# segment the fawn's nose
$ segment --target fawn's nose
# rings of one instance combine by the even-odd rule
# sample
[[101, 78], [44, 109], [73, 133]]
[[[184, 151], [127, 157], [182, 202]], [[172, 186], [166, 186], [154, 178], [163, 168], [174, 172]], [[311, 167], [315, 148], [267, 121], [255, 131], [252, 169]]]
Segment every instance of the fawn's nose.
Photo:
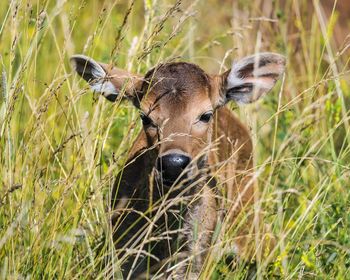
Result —
[[191, 161], [190, 157], [187, 156], [182, 154], [172, 153], [173, 154], [168, 154], [158, 158], [157, 164], [157, 168], [162, 174], [163, 183], [167, 184], [168, 185], [174, 183], [175, 181], [180, 175], [190, 162]]

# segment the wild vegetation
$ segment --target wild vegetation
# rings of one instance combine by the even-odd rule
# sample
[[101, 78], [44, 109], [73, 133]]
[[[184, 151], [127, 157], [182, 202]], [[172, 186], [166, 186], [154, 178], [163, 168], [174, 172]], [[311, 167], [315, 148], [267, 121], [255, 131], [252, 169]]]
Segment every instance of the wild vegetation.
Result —
[[[75, 53], [81, 53], [142, 75], [160, 62], [181, 60], [196, 63], [209, 72], [218, 73], [229, 69], [233, 59], [259, 51], [271, 51], [284, 54], [287, 59], [287, 70], [280, 85], [261, 102], [242, 107], [229, 105], [250, 128], [254, 142], [256, 174], [262, 196], [255, 211], [262, 211], [277, 240], [277, 246], [257, 267], [257, 279], [350, 279], [350, 190], [350, 106], [349, 39], [346, 35], [346, 0], [330, 1], [287, 0], [283, 1], [200, 1], [163, 0], [121, 1], [12, 0], [0, 2], [0, 189], [0, 278], [7, 279], [100, 279], [119, 276], [119, 260], [112, 241], [108, 207], [113, 179], [125, 162], [128, 151], [141, 126], [138, 112], [127, 102], [110, 103], [92, 92], [73, 72], [68, 58]], [[209, 257], [202, 273], [202, 279], [245, 279], [247, 267], [243, 262], [233, 268], [225, 260]]]

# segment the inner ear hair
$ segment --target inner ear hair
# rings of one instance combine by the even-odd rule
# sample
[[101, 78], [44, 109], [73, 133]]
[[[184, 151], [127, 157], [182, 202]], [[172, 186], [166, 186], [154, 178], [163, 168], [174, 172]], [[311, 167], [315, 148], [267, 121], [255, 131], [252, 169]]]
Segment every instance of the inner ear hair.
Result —
[[252, 91], [253, 91], [254, 87], [253, 83], [246, 83], [243, 85], [239, 85], [231, 88], [227, 90], [226, 94], [228, 95], [236, 93], [248, 93]]

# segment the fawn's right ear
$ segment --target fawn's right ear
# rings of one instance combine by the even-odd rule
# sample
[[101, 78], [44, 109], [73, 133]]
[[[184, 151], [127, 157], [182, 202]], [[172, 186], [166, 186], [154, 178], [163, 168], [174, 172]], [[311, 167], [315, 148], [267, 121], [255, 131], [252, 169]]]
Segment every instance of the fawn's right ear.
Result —
[[107, 100], [114, 102], [121, 93], [124, 93], [123, 96], [137, 104], [138, 92], [141, 88], [143, 79], [142, 77], [104, 63], [97, 62], [91, 58], [83, 55], [73, 55], [70, 59], [72, 65], [75, 70], [82, 78], [88, 82], [93, 90], [102, 94]]
[[267, 52], [262, 53], [257, 53], [251, 56], [245, 57], [233, 63], [232, 68], [228, 71], [219, 76], [219, 87], [221, 88], [219, 98], [215, 96], [218, 103], [222, 105], [230, 101], [234, 101], [239, 104], [248, 104], [256, 101], [268, 93], [282, 76], [285, 70], [286, 61], [285, 57], [279, 54]]

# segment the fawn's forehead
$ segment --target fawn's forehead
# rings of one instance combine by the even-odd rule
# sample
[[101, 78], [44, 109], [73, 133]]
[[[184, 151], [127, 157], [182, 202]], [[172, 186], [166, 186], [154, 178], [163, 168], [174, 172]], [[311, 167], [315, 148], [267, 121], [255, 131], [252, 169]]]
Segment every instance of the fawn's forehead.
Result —
[[190, 63], [179, 62], [175, 63], [169, 63], [161, 65], [149, 71], [145, 76], [142, 91], [144, 96], [141, 103], [141, 108], [146, 111], [153, 110], [165, 112], [166, 111], [187, 111], [193, 107], [204, 106], [210, 106], [210, 78], [199, 66]]

